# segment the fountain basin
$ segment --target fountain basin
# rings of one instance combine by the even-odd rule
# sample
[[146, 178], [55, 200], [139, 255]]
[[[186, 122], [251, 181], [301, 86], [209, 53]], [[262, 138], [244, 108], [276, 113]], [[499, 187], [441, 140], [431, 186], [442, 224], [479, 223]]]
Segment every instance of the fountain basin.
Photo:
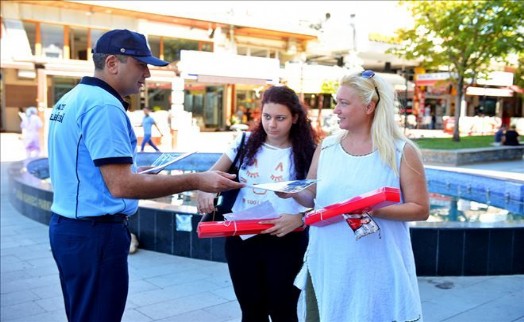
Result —
[[[511, 222], [418, 222], [409, 223], [418, 276], [458, 276], [524, 274], [524, 220], [515, 220]], [[129, 219], [129, 228], [139, 239], [141, 248], [179, 256], [225, 262], [224, 247], [224, 238], [198, 239], [196, 229], [201, 216], [197, 212], [195, 206], [185, 204], [183, 199], [189, 198], [189, 194], [180, 194], [167, 203], [150, 200], [140, 200], [138, 213]], [[479, 202], [486, 201], [513, 209], [515, 213], [523, 214], [523, 181], [461, 173], [438, 168], [426, 167], [430, 191], [447, 194], [455, 193]], [[9, 167], [9, 198], [15, 208], [25, 216], [42, 223], [48, 224], [53, 193], [48, 178], [47, 158], [26, 161], [16, 162]], [[170, 167], [170, 171], [205, 171], [219, 158], [220, 154], [214, 153], [198, 153]], [[149, 164], [158, 156], [154, 153], [142, 153], [138, 158], [139, 165]]]

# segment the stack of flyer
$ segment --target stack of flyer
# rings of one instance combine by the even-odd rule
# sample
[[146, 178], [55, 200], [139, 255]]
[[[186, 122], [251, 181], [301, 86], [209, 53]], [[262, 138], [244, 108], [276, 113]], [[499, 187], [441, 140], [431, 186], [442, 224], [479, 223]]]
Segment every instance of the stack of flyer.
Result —
[[157, 174], [163, 170], [168, 166], [188, 157], [197, 151], [188, 152], [180, 155], [178, 155], [171, 153], [164, 153], [157, 158], [153, 163], [149, 169], [139, 172], [141, 174]]

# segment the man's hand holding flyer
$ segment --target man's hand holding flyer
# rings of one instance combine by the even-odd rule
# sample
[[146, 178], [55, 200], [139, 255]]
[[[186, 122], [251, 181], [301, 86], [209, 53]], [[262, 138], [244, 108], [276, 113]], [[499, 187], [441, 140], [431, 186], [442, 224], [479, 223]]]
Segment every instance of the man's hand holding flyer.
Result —
[[258, 184], [246, 185], [246, 186], [258, 189], [275, 191], [276, 192], [291, 193], [295, 193], [299, 192], [317, 182], [319, 180], [309, 179], [305, 179], [301, 180], [297, 180], [280, 182], [272, 183]]
[[153, 162], [152, 166], [153, 167], [146, 170], [139, 172], [141, 174], [157, 174], [168, 166], [185, 158], [197, 152], [195, 151], [191, 151], [193, 152], [188, 152], [175, 157], [173, 153], [164, 153]]

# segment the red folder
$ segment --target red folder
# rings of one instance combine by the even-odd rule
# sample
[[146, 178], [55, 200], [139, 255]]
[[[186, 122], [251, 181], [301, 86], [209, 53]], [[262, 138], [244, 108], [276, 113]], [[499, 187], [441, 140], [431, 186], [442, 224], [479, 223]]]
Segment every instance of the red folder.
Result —
[[[258, 234], [262, 231], [272, 227], [274, 224], [260, 224], [259, 221], [275, 219], [277, 218], [265, 218], [263, 219], [246, 220], [228, 221], [217, 221], [199, 222], [197, 229], [198, 238], [206, 238], [219, 237], [243, 235]], [[303, 231], [304, 227], [299, 227], [294, 231]]]
[[327, 206], [321, 209], [314, 210], [306, 215], [305, 222], [307, 225], [324, 226], [344, 220], [343, 214], [360, 214], [394, 204], [400, 202], [400, 190], [397, 188], [387, 187], [383, 187], [357, 196], [345, 201]]

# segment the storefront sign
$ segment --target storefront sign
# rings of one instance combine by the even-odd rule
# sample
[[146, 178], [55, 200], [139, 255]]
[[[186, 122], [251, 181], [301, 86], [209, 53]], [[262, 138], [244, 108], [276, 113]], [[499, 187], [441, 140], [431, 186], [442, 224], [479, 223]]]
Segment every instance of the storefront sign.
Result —
[[514, 73], [497, 71], [498, 72], [492, 72], [487, 75], [487, 77], [482, 77], [484, 76], [480, 75], [479, 76], [476, 83], [479, 85], [502, 86], [509, 86], [513, 85], [513, 81], [514, 75], [512, 74]]
[[417, 86], [432, 86], [436, 84], [436, 83], [440, 81], [445, 81], [454, 78], [455, 74], [451, 74], [447, 72], [443, 73], [436, 73], [416, 74], [417, 78], [415, 82]]
[[485, 96], [506, 97], [512, 97], [513, 95], [513, 91], [509, 89], [488, 88], [478, 87], [473, 87], [471, 86], [467, 88], [466, 94], [469, 95]]

